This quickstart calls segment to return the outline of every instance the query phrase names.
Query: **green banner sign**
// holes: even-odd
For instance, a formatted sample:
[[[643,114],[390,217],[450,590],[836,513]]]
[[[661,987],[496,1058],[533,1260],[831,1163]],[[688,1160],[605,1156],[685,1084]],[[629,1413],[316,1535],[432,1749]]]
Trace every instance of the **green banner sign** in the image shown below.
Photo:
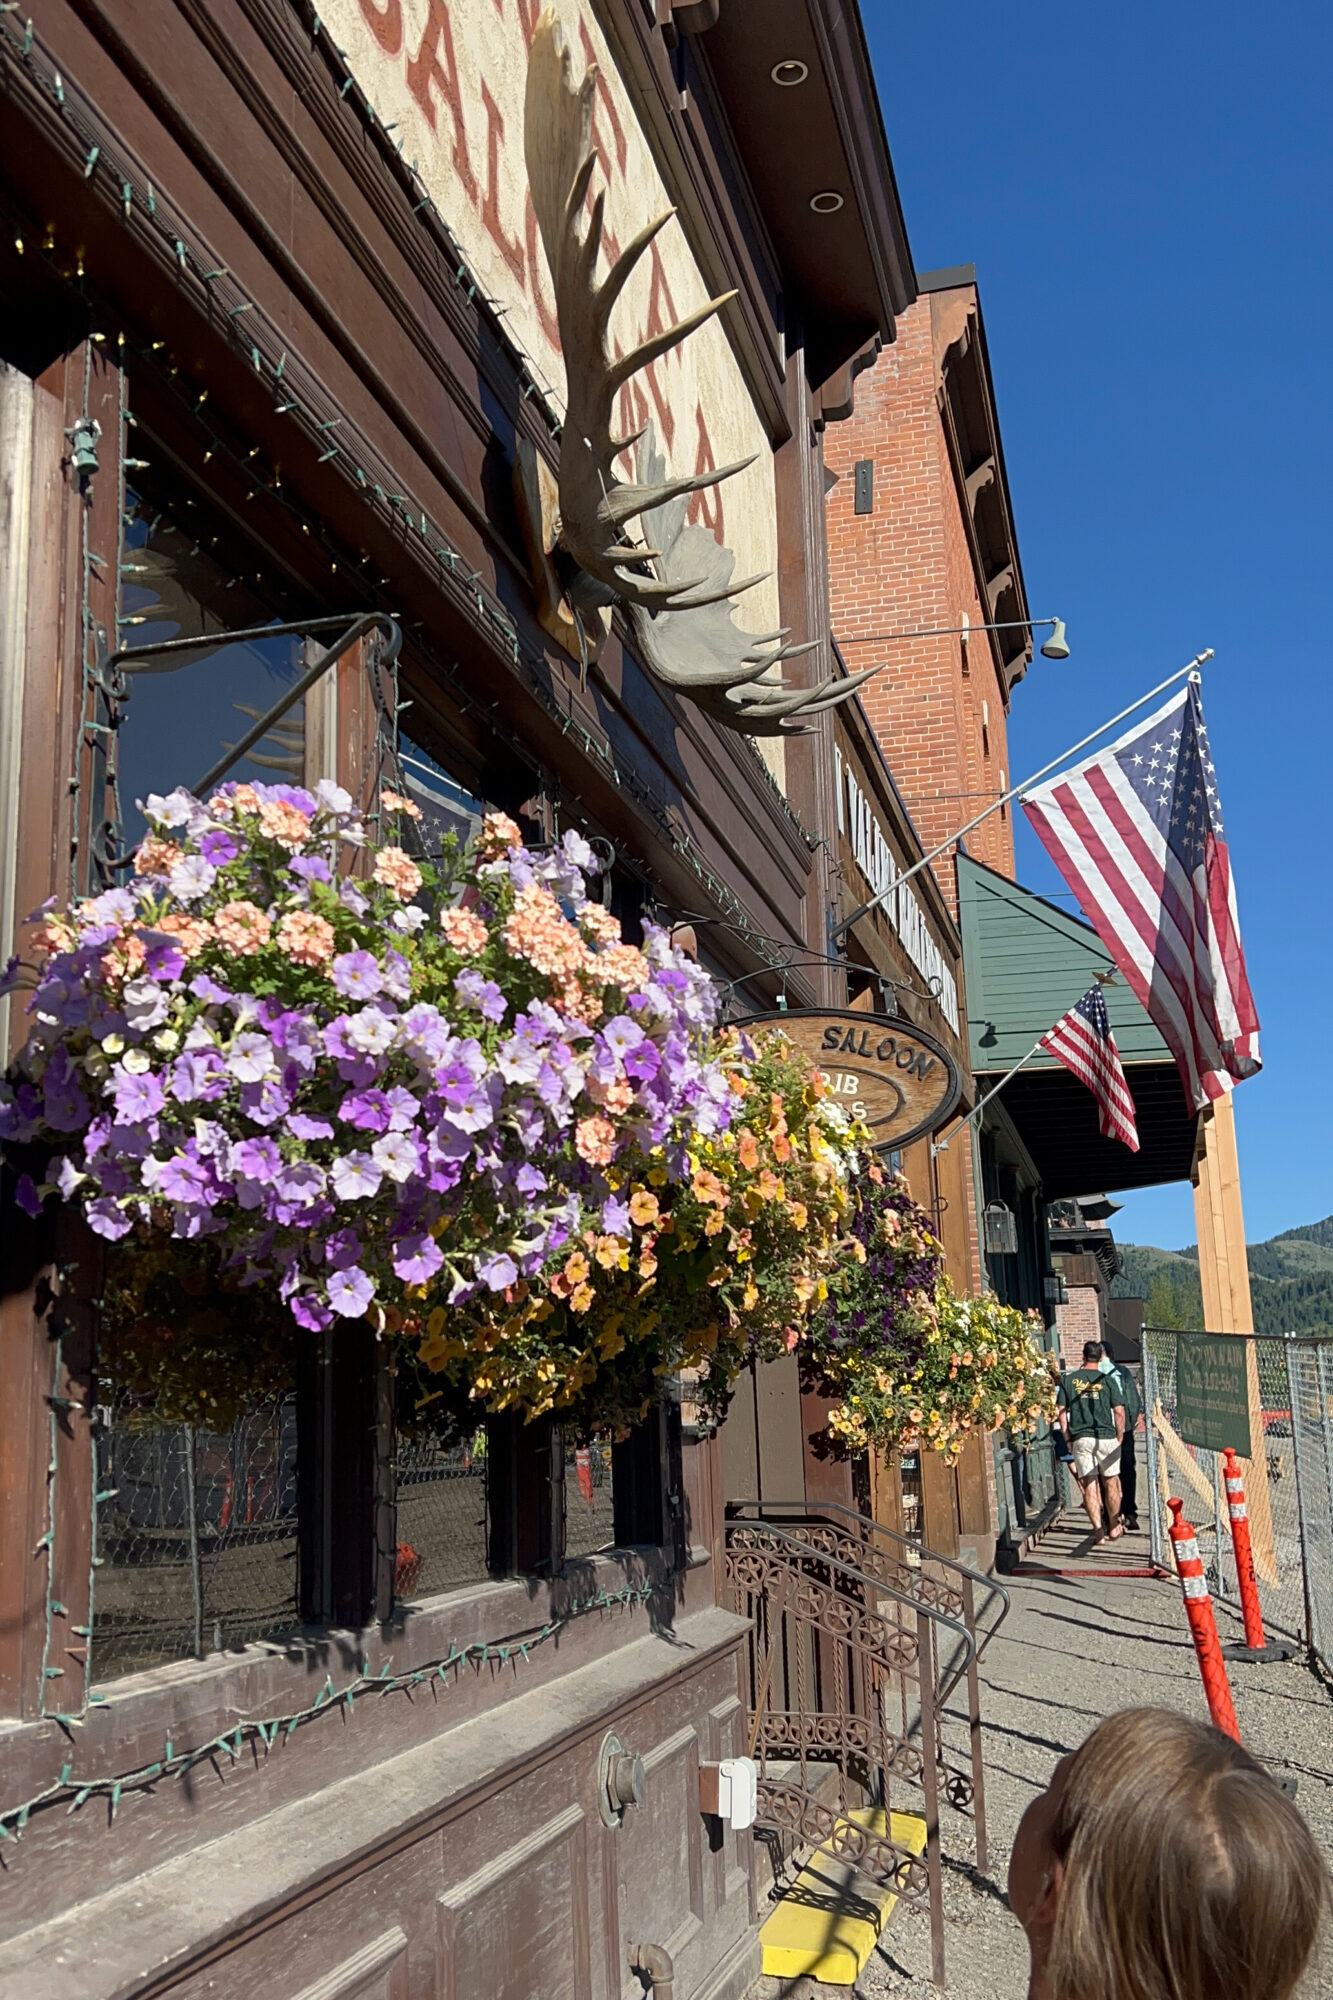
[[[1175,1428],[1183,1441],[1220,1452],[1230,1445],[1244,1458],[1251,1457],[1251,1432],[1247,1368],[1247,1342],[1241,1338],[1180,1333],[1177,1337],[1176,1402]]]

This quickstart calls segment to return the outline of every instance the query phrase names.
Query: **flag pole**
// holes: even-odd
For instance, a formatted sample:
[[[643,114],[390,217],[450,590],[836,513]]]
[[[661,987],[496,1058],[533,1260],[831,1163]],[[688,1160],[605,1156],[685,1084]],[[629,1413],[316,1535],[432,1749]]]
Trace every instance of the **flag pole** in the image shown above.
[[[932,1139],[930,1151],[932,1160],[947,1149],[953,1138],[976,1119],[987,1105],[1007,1084],[1018,1073],[1040,1053],[1045,1038],[1044,1034],[1026,1053],[977,1103],[941,1140]],[[1115,968],[1109,968],[1094,975],[1094,983],[1104,986],[1114,982],[1117,975]],[[1045,1034],[1051,1033],[1057,1022]]]
[[[836,947],[857,922],[883,904],[902,886],[1003,806],[1027,791],[1041,779],[1181,679],[1194,673],[1213,656],[1213,649],[1209,648],[1196,655],[1189,663],[1021,782],[995,799],[981,812],[915,863],[830,933],[829,943]]]

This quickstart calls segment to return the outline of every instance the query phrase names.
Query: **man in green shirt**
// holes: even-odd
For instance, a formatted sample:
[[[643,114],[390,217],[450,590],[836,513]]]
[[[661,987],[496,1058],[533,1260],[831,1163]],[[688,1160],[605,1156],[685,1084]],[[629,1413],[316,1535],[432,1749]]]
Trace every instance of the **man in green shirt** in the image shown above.
[[[1103,1531],[1100,1482],[1105,1481],[1109,1539],[1118,1539],[1125,1533],[1121,1520],[1120,1453],[1126,1418],[1123,1392],[1118,1374],[1100,1372],[1098,1365],[1104,1355],[1101,1342],[1091,1341],[1084,1344],[1082,1368],[1063,1376],[1058,1393],[1060,1426],[1070,1445],[1086,1511],[1099,1539]]]

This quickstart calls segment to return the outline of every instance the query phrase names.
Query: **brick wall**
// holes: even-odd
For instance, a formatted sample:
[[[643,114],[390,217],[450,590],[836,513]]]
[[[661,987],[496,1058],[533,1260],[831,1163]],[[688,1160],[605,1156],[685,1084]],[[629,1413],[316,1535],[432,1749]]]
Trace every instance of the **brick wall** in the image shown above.
[[[1066,1368],[1076,1368],[1082,1365],[1082,1351],[1085,1341],[1100,1341],[1102,1336],[1100,1295],[1097,1286],[1068,1285],[1068,1304],[1058,1304],[1055,1309],[1055,1318],[1061,1356]]]
[[[986,620],[937,400],[940,352],[976,292],[969,286],[923,296],[897,320],[897,339],[857,381],[854,415],[824,433],[825,463],[840,476],[826,501],[833,628],[852,671],[884,660],[884,670],[862,690],[862,699],[926,848],[939,844],[1010,783],[1005,698],[989,638],[977,633],[966,647],[956,635],[860,646],[849,642],[867,634],[930,627],[981,626]],[[1013,834],[1008,808],[968,836],[968,852],[1007,875],[1013,875]],[[868,458],[874,465],[874,507],[870,514],[854,513],[854,465]],[[935,869],[956,915],[956,874],[947,855]]]

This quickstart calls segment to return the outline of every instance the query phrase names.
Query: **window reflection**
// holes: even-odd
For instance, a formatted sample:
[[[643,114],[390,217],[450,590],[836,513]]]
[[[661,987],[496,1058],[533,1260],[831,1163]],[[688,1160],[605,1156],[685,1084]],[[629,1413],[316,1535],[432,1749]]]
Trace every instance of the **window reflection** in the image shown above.
[[[126,844],[136,845],[147,829],[135,802],[196,780],[271,707],[302,670],[302,639],[287,635],[188,654],[123,661],[131,692],[119,731],[117,791]],[[160,502],[134,490],[127,493],[122,539],[123,643],[136,648],[184,637],[200,637],[279,620],[271,604],[218,559],[205,532],[192,524],[193,501]],[[227,774],[230,779],[301,782],[306,776],[306,703],[296,704]]]

